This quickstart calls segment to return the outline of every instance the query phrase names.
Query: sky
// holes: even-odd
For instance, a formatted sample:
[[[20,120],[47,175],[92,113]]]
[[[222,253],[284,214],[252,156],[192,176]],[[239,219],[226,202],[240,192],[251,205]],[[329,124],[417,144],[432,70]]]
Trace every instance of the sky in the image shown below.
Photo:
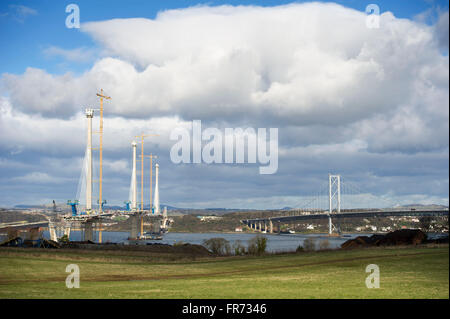
[[[449,181],[449,115],[448,1],[419,0],[411,1],[360,1],[352,0],[331,2],[281,1],[54,1],[3,1],[0,6],[0,208],[23,204],[47,204],[54,200],[63,203],[76,197],[85,150],[86,132],[85,107],[99,108],[96,92],[101,88],[113,98],[105,103],[103,196],[109,204],[122,205],[129,196],[131,168],[131,141],[140,133],[159,134],[145,139],[145,154],[156,154],[160,170],[160,197],[163,204],[178,207],[205,208],[211,207],[267,209],[299,206],[326,186],[329,173],[338,174],[365,194],[365,206],[383,206],[382,202],[398,205],[417,203],[448,205]],[[200,120],[204,128],[278,128],[278,170],[273,174],[259,175],[259,164],[175,163],[170,159],[170,151],[175,143],[169,136],[176,127],[190,128],[193,120]],[[81,28],[66,28],[66,6],[73,3],[79,7]],[[380,8],[379,28],[368,28],[366,6],[372,3]],[[98,114],[94,118],[94,130],[98,130]],[[147,171],[145,193],[149,191]]]

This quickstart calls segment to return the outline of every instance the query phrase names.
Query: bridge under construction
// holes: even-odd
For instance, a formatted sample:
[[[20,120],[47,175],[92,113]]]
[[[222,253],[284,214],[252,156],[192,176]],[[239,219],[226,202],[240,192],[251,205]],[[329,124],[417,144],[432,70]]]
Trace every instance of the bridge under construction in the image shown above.
[[[150,136],[156,134],[142,134],[138,136],[141,140],[141,187],[140,205],[138,205],[137,198],[137,172],[136,168],[137,164],[137,144],[134,140],[131,142],[132,150],[132,171],[129,198],[125,201],[126,209],[118,212],[104,211],[104,205],[107,203],[103,196],[103,171],[102,167],[103,159],[103,101],[112,99],[101,90],[97,95],[100,100],[100,109],[95,109],[87,108],[85,112],[87,125],[87,138],[85,155],[77,198],[66,203],[71,207],[72,211],[71,215],[65,216],[62,224],[49,223],[50,236],[52,240],[57,240],[57,235],[55,229],[64,229],[63,233],[69,240],[70,236],[70,230],[75,227],[83,229],[83,241],[94,241],[94,231],[97,230],[99,234],[98,241],[102,243],[102,224],[112,219],[113,215],[125,215],[130,218],[131,224],[130,235],[129,239],[137,240],[142,239],[153,239],[153,236],[146,236],[144,230],[144,216],[154,216],[160,219],[161,231],[166,230],[168,225],[167,210],[161,211],[159,201],[159,164],[155,165],[154,205],[153,202],[153,159],[155,155],[144,155],[144,137]],[[99,160],[98,199],[96,208],[93,204],[93,152],[92,134],[93,136],[92,122],[95,111],[99,111],[99,131],[94,133],[99,133]],[[144,210],[144,157],[150,157],[150,210]]]
[[[153,160],[158,157],[152,154],[144,155],[144,138],[150,136],[156,136],[156,134],[141,134],[134,137],[141,140],[131,140],[132,167],[131,178],[128,200],[124,201],[126,209],[118,211],[105,211],[103,206],[107,203],[103,195],[103,108],[103,101],[112,99],[101,90],[97,95],[100,100],[100,109],[87,108],[85,111],[87,127],[87,134],[85,155],[77,194],[75,199],[66,201],[72,211],[70,215],[64,217],[62,222],[49,221],[36,223],[0,225],[0,228],[29,229],[34,231],[43,227],[48,227],[51,239],[57,241],[59,237],[64,236],[69,240],[71,229],[81,229],[83,233],[82,241],[94,241],[94,232],[98,231],[98,242],[102,243],[103,224],[112,220],[113,216],[125,216],[130,219],[129,239],[138,240],[155,239],[155,232],[144,232],[144,217],[149,216],[155,217],[159,222],[159,235],[167,230],[169,222],[166,208],[161,212],[159,196],[159,164],[155,163],[155,182],[153,188]],[[328,234],[332,235],[341,231],[338,226],[341,219],[348,218],[390,217],[409,216],[413,217],[422,216],[448,216],[448,208],[431,210],[395,208],[375,209],[357,209],[343,205],[342,195],[347,195],[345,189],[349,189],[355,193],[355,188],[343,183],[341,175],[329,174],[325,195],[320,197],[326,201],[326,205],[318,204],[318,200],[314,199],[301,207],[287,212],[285,216],[277,216],[262,218],[244,219],[240,221],[252,230],[270,233],[274,233],[276,228],[280,233],[282,223],[290,223],[303,220],[328,220]],[[149,209],[144,209],[144,158],[150,158],[150,184]],[[99,148],[93,148],[93,122],[94,114],[99,111],[99,130],[95,133],[99,135]],[[140,159],[141,163],[140,178],[140,199],[138,203],[137,162],[137,150],[138,142],[141,146]],[[98,181],[94,181],[93,150],[98,150],[99,156],[99,168]],[[97,205],[93,204],[94,182],[98,182],[98,196]]]

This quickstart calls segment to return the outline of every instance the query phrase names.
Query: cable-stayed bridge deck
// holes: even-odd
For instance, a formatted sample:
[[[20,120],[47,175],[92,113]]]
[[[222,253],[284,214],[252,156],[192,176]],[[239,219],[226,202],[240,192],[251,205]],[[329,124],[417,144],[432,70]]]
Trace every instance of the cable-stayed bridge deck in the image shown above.
[[[16,223],[18,222],[6,223],[0,224],[0,230],[9,229],[18,229],[16,230],[23,229],[28,229],[35,228],[48,227],[49,223],[48,221],[42,221],[38,222],[34,222]]]
[[[92,214],[88,214],[78,215],[72,216],[74,215],[64,216],[64,220],[71,221],[79,221],[96,220],[100,220],[106,218],[108,219],[109,218],[114,214],[112,213],[103,213],[97,214],[99,213],[96,213]]]

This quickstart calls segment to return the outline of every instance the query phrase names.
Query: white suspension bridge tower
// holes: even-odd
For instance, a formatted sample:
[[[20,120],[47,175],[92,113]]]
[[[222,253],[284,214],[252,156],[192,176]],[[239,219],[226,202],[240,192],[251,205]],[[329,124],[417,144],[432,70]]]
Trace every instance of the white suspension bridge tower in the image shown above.
[[[335,175],[329,174],[329,209],[328,213],[329,229],[329,235],[331,235],[333,230],[332,215],[334,210],[338,215],[340,213],[341,209],[341,193],[340,189],[341,183],[340,175]]]

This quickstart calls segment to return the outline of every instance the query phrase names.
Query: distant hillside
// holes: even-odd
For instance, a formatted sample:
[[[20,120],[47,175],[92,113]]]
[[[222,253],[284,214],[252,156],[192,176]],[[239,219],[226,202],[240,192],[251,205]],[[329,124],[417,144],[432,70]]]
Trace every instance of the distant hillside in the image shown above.
[[[18,211],[16,210],[0,209],[0,223],[7,223],[23,221],[32,222],[36,222],[46,220],[45,217],[39,214],[35,214],[27,212]]]
[[[410,204],[406,205],[397,206],[394,208],[405,208],[409,209],[413,208],[418,209],[448,209],[448,206],[432,204],[427,205],[421,204]]]
[[[164,204],[160,204],[161,209],[167,206],[168,215],[174,216],[185,215],[216,215],[220,216],[234,212],[243,212],[266,211],[274,211],[271,209],[250,209],[228,208],[207,208],[203,209],[189,208],[184,208],[176,207]],[[394,209],[448,209],[448,206],[433,204],[426,205],[420,204],[406,204],[408,205],[395,206]],[[42,205],[19,204],[14,206],[15,209],[21,209],[25,210],[32,209],[42,209],[53,210],[53,203]],[[105,205],[104,210],[124,210],[126,206],[110,205]],[[65,203],[56,203],[58,211],[69,211],[70,207]],[[275,211],[289,211],[294,209],[294,208],[287,206]],[[143,209],[147,210],[149,209],[149,205],[145,205]]]
[[[20,205],[15,205],[14,208],[23,209],[34,209],[38,208],[39,209],[43,209],[47,207],[44,205],[30,205],[18,204]]]

